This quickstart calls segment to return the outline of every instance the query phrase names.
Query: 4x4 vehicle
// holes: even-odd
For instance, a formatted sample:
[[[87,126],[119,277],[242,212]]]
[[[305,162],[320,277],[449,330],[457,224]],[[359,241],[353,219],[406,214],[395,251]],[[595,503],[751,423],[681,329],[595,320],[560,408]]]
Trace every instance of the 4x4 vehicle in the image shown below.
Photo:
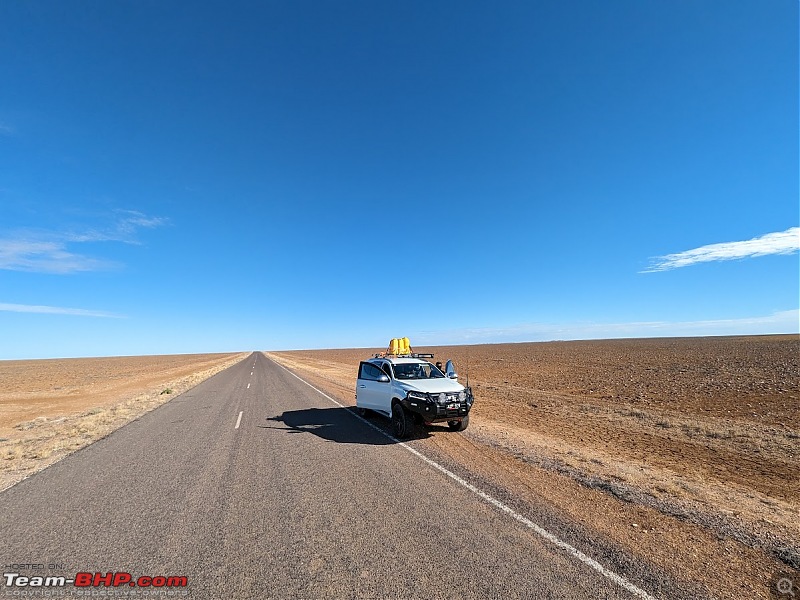
[[[468,427],[469,413],[473,403],[472,390],[458,383],[452,361],[448,361],[445,373],[425,358],[433,358],[433,354],[415,354],[410,352],[406,354],[395,355],[384,353],[360,362],[356,390],[356,405],[361,412],[373,411],[390,417],[395,435],[400,439],[412,435],[415,424],[446,422],[452,431],[462,431]]]

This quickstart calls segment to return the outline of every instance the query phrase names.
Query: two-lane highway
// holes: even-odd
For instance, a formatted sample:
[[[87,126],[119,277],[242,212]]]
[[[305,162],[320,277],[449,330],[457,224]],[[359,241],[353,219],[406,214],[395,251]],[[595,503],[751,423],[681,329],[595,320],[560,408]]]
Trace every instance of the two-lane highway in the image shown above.
[[[345,598],[631,598],[638,594],[559,546],[411,452],[408,448],[334,403],[258,352],[96,443],[0,494],[0,561],[6,573],[10,565],[43,564],[45,568],[20,571],[24,576],[73,575],[77,572],[128,572],[135,576],[187,576],[187,597],[200,599]],[[0,586],[0,594],[23,589]],[[47,569],[51,562],[63,567]]]

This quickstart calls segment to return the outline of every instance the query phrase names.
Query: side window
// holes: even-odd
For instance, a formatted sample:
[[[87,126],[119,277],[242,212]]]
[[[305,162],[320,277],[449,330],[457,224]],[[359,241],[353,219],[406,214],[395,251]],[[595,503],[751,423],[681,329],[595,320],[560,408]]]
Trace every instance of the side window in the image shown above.
[[[362,362],[360,364],[358,375],[358,379],[369,379],[366,375],[366,368],[369,366],[368,363]]]
[[[360,379],[376,381],[384,374],[379,368],[374,365],[370,363],[363,362],[360,366],[358,378]]]
[[[390,363],[382,363],[382,369],[385,374],[391,379],[392,377],[391,367]]]

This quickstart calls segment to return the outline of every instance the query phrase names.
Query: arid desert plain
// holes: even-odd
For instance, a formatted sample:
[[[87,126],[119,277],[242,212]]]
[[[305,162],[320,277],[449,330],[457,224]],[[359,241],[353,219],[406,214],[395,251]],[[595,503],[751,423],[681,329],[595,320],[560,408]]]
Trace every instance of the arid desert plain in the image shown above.
[[[506,498],[535,498],[585,529],[593,537],[642,557],[664,573],[694,581],[713,597],[763,597],[771,576],[783,569],[800,569],[800,338],[795,335],[771,336],[611,340],[413,348],[419,352],[433,352],[438,360],[454,359],[461,383],[470,382],[476,398],[468,430],[457,435],[438,425],[422,428],[416,436],[425,452]],[[92,442],[244,358],[246,354],[0,361],[0,491]],[[269,352],[265,354],[348,407],[353,405],[357,363],[384,348]],[[389,428],[378,416],[371,417],[377,426]]]

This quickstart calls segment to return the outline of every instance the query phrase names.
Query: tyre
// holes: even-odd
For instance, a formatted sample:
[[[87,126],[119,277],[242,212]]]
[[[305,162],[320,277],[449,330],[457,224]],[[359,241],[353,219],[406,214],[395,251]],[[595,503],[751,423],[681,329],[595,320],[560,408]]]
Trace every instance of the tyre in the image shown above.
[[[392,414],[391,419],[393,431],[396,437],[401,439],[409,437],[412,433],[413,429],[413,419],[399,403],[392,404]]]
[[[369,410],[365,408],[360,407],[356,407],[356,414],[362,417],[362,418],[366,418],[368,416]]]
[[[460,421],[455,420],[451,421],[448,421],[448,427],[453,431],[464,431],[468,427],[469,421],[469,415],[467,415]]]

